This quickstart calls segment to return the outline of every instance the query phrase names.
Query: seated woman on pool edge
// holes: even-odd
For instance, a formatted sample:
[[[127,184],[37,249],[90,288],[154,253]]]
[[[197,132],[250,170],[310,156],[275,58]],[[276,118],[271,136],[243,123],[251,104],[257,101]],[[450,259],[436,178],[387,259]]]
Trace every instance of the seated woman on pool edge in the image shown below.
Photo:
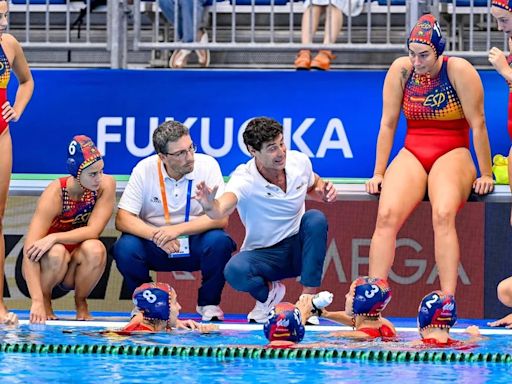
[[[433,15],[423,15],[413,28],[407,42],[409,56],[396,59],[387,73],[383,89],[383,110],[377,145],[374,175],[366,184],[367,193],[380,194],[376,224],[369,251],[369,276],[387,279],[395,258],[396,236],[404,223],[428,192],[432,209],[432,223],[434,235],[435,259],[439,272],[440,288],[446,294],[455,295],[457,285],[460,254],[459,244],[455,222],[457,214],[468,198],[473,188],[477,194],[491,193],[494,187],[491,166],[490,148],[484,113],[483,87],[477,71],[466,59],[443,56],[445,44],[439,24]],[[404,146],[388,166],[388,162],[402,109],[407,121],[407,129]],[[470,152],[470,127],[481,176],[477,178],[477,171]]]

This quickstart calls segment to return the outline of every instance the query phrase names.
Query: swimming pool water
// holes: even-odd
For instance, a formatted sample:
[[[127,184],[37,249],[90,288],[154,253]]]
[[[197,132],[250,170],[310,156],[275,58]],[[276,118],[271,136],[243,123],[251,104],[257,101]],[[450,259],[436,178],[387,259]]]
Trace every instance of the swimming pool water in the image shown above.
[[[107,383],[114,382],[147,383],[264,383],[357,383],[370,381],[409,383],[419,382],[428,384],[452,381],[458,383],[512,383],[511,364],[495,363],[434,363],[354,361],[339,358],[327,359],[274,359],[150,356],[136,356],[89,354],[56,354],[0,353],[0,374],[2,383]],[[87,327],[33,326],[23,325],[16,330],[0,329],[0,342],[14,344],[83,344],[185,346],[232,346],[237,345],[262,346],[267,343],[261,331],[222,330],[218,333],[206,335],[187,332],[130,336],[106,337],[93,332],[103,329]],[[394,343],[360,343],[356,345],[352,342],[344,341],[337,343],[336,348],[365,349],[393,349],[402,350],[408,347],[408,342],[417,336],[414,332],[404,333],[401,341]],[[512,350],[512,336],[491,336],[471,352],[498,352],[507,353]],[[307,332],[305,343],[326,342],[322,332]],[[453,337],[463,338],[458,334]]]
[[[317,359],[291,360],[232,359],[160,357],[86,355],[33,355],[20,353],[0,354],[0,372],[3,383],[111,383],[115,382],[130,383],[233,383],[366,383],[371,382],[388,383],[394,381],[398,383],[418,383],[433,384],[451,382],[468,384],[481,383],[511,383],[510,365],[498,364],[409,363],[394,363],[347,361],[325,361]]]

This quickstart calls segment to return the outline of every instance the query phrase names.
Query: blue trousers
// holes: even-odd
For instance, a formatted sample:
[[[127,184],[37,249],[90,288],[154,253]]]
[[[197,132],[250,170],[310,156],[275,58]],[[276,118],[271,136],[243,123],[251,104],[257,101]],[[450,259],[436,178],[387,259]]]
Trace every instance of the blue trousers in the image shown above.
[[[198,30],[205,26],[203,22],[202,22],[204,10],[206,4],[206,0],[158,0],[158,3],[162,12],[170,24],[175,24],[176,10],[178,14],[176,27],[179,40],[183,42],[192,42],[196,41],[196,35]]]
[[[223,271],[233,252],[236,248],[235,242],[229,237],[225,231],[219,229],[215,229],[199,234],[189,236],[190,256],[179,258],[169,258],[167,253],[158,247],[151,241],[124,232],[113,246],[112,252],[118,268],[124,278],[128,288],[132,292],[141,284],[152,281],[148,271],[202,271],[202,283],[198,293],[198,306],[217,305],[221,302],[221,295],[225,282]]]
[[[269,292],[268,282],[287,278],[300,276],[301,285],[309,287],[320,287],[326,253],[328,225],[325,215],[318,210],[309,210],[303,215],[298,233],[270,247],[241,252],[236,255],[227,263],[224,274],[229,284],[238,291],[249,292],[257,301],[266,302]]]

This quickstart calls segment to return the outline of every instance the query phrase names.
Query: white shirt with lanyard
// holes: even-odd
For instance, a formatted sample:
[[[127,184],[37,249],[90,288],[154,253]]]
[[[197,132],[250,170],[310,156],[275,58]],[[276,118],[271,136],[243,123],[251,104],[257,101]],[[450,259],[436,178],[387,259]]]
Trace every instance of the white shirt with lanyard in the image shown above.
[[[161,159],[159,157],[158,162],[158,168],[160,187],[165,221],[166,225],[171,225],[170,217],[167,200],[167,196],[164,179],[162,171]],[[190,256],[189,241],[189,235],[183,235],[178,237],[178,239],[180,246],[179,251],[174,253],[168,254],[169,258],[175,258],[186,257]],[[191,196],[192,184],[192,180],[188,179],[187,196],[185,214],[184,222],[188,222],[190,217]]]

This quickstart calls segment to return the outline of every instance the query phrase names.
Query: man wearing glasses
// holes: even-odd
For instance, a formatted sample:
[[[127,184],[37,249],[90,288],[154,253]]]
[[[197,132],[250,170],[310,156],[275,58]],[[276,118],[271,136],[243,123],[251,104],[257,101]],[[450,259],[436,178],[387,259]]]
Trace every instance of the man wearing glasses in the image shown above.
[[[158,126],[153,135],[153,144],[156,154],[142,160],[134,168],[118,206],[119,210],[116,217],[116,228],[123,233],[113,247],[114,258],[130,292],[142,284],[151,281],[149,271],[202,271],[202,284],[199,289],[197,311],[202,316],[202,321],[223,320],[224,315],[219,306],[225,281],[223,270],[237,246],[224,230],[228,223],[227,217],[217,220],[210,219],[193,196],[197,184],[202,181],[219,186],[219,195],[223,193],[224,183],[220,167],[215,159],[205,154],[196,154],[196,147],[191,139],[188,128],[179,122],[168,121]]]

